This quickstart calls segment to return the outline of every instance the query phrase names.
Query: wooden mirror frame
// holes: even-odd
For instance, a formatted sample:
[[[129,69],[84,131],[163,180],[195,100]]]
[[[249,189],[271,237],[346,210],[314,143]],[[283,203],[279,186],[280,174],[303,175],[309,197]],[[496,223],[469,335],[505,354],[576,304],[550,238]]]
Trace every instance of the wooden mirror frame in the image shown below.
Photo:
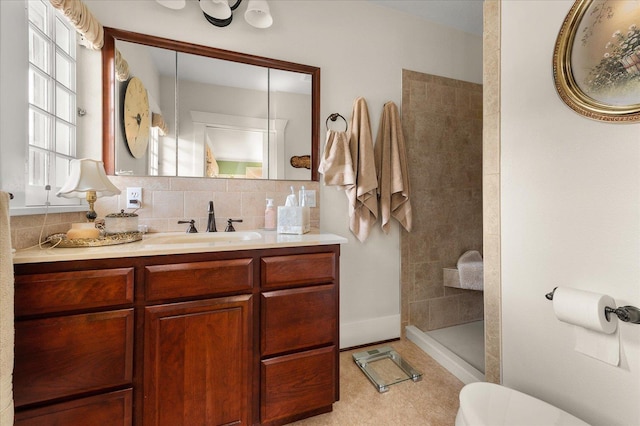
[[[220,49],[117,29],[104,27],[104,45],[102,49],[102,62],[103,128],[102,151],[104,165],[107,175],[115,175],[115,142],[116,138],[115,130],[117,102],[115,98],[115,89],[117,82],[115,76],[115,39],[191,54],[287,71],[310,74],[312,79],[311,132],[311,181],[319,181],[318,165],[319,161],[320,88],[320,68],[316,67]]]
[[[562,100],[571,108],[578,113],[592,119],[609,122],[633,122],[640,121],[640,103],[629,105],[614,105],[585,94],[576,81],[572,67],[572,57],[575,39],[579,37],[578,31],[583,19],[595,0],[577,0],[574,4],[565,18],[556,41],[553,59],[553,73],[555,85],[558,93]]]

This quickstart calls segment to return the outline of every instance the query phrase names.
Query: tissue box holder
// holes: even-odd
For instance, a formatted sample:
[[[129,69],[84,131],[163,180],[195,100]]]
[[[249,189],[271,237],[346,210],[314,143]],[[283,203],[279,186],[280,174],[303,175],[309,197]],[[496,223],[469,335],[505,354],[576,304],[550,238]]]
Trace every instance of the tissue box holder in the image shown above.
[[[278,206],[277,228],[277,232],[283,234],[303,234],[310,231],[310,211],[308,206]]]

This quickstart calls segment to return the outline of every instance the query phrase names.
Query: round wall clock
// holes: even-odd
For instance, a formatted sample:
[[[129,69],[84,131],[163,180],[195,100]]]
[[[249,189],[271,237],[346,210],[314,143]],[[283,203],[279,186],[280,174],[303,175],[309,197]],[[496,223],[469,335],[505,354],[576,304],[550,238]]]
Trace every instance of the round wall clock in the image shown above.
[[[124,123],[126,142],[131,153],[136,158],[140,158],[144,156],[149,141],[150,119],[149,105],[147,92],[141,80],[136,77],[132,77],[129,82],[126,89],[124,103]]]

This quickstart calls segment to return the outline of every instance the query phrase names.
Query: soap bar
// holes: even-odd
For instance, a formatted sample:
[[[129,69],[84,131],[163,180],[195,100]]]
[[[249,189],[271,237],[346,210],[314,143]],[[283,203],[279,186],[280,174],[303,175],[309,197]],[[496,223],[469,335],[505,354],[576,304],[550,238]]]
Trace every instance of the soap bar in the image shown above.
[[[95,227],[94,223],[74,223],[69,231],[67,231],[66,235],[68,239],[93,239],[98,238],[100,234],[100,230]]]
[[[278,218],[277,216],[278,223],[277,232],[283,234],[303,234],[310,231],[310,211],[308,206],[278,206]]]

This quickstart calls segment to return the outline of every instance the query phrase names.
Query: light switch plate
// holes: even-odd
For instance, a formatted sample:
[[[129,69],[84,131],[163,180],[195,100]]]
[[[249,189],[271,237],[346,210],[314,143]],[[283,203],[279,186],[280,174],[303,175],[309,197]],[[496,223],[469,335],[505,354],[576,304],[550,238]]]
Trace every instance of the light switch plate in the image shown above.
[[[136,209],[142,207],[142,187],[126,187],[126,208],[132,208]]]
[[[306,201],[305,205],[309,207],[316,207],[316,191],[314,190],[306,190],[305,188],[305,201]],[[302,200],[302,193],[300,190],[299,194],[299,198],[301,202]]]

